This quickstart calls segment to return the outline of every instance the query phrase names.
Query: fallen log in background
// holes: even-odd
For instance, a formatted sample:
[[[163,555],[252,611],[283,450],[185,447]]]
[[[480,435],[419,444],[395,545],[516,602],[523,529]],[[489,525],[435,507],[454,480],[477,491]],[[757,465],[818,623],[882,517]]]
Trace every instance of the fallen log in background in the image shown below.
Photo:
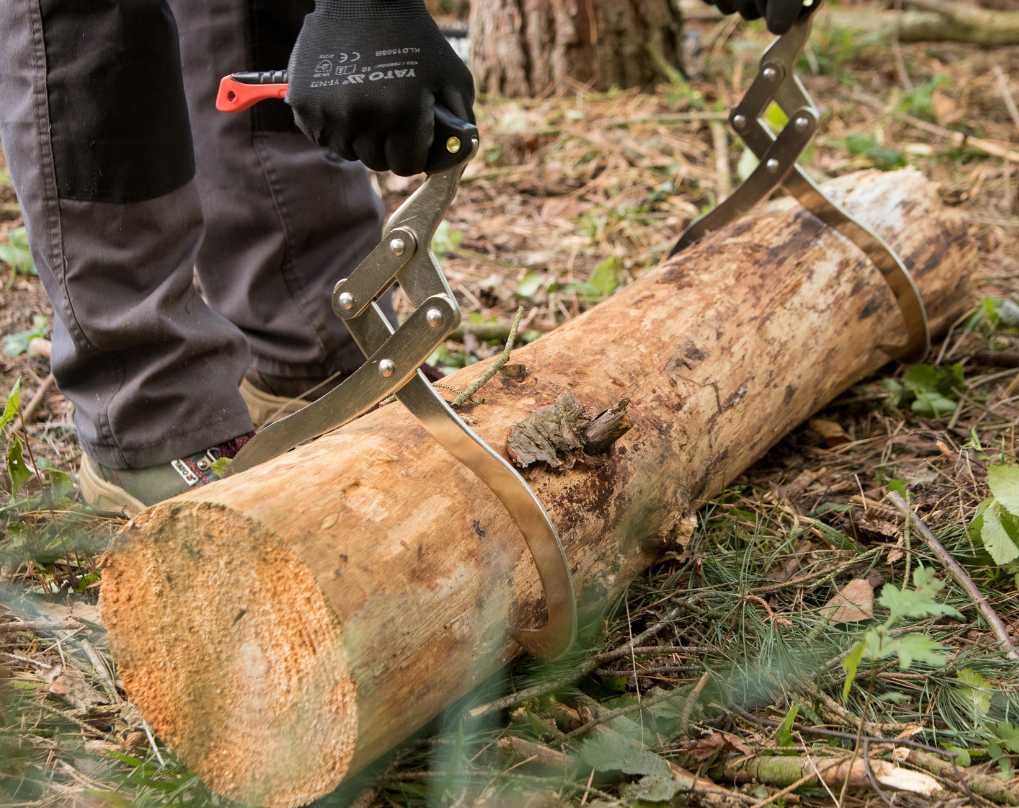
[[[908,10],[885,10],[878,8],[867,8],[865,12],[857,8],[828,8],[819,14],[817,24],[820,29],[847,29],[859,34],[895,38],[902,43],[947,42],[992,46],[1005,46],[1019,44],[1019,11],[1012,10],[1003,2],[1000,9],[992,10],[956,0],[907,0]],[[697,0],[681,0],[680,5],[685,21],[722,19],[721,13]]]
[[[522,539],[495,498],[436,444],[400,406],[388,406],[283,458],[150,510],[128,525],[105,566],[102,608],[125,687],[153,727],[212,788],[237,800],[271,806],[299,805],[329,791],[347,776],[402,740],[519,653],[507,625],[540,620],[542,592]],[[602,462],[559,473],[528,472],[563,537],[584,607],[602,607],[682,534],[697,505],[721,490],[799,423],[887,361],[879,346],[896,341],[902,327],[897,307],[880,274],[855,247],[787,200],[740,221],[644,277],[597,308],[513,356],[529,370],[525,378],[500,376],[486,387],[468,417],[493,446],[504,447],[511,427],[568,391],[594,413],[628,400],[631,427]],[[958,216],[942,207],[935,186],[916,171],[851,176],[827,186],[849,209],[889,239],[915,273],[937,330],[958,315],[976,256],[974,240]],[[448,386],[463,388],[485,369],[483,364],[451,377]]]

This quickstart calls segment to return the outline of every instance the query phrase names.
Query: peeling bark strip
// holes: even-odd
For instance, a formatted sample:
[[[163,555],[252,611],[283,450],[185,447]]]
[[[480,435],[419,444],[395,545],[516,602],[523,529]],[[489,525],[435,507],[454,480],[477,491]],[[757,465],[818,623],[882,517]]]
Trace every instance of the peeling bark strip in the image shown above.
[[[681,70],[681,16],[671,0],[490,0],[472,5],[470,26],[473,52],[471,63],[482,91],[508,97],[531,97],[571,92],[579,85],[589,85],[599,90],[653,85],[664,78],[661,62]]]
[[[541,409],[514,426],[507,441],[507,456],[516,467],[523,470],[539,464],[553,470],[573,468],[577,463],[590,462],[586,459],[604,454],[632,427],[625,415],[630,403],[626,400],[593,418],[588,415],[572,393],[567,392],[560,396],[554,405]]]
[[[542,592],[522,539],[497,499],[435,443],[405,410],[389,406],[282,458],[150,510],[128,525],[105,565],[102,608],[125,688],[155,729],[212,788],[234,799],[269,806],[296,806],[328,792],[346,777],[412,733],[519,653],[506,629],[539,619]],[[601,463],[558,472],[530,471],[535,487],[562,535],[584,608],[600,608],[646,568],[703,499],[716,494],[798,424],[886,361],[879,348],[902,330],[897,308],[879,273],[856,248],[791,202],[778,202],[706,240],[591,311],[513,355],[530,370],[522,381],[496,376],[470,418],[492,446],[505,446],[512,427],[570,390],[593,413],[628,399],[630,428]],[[975,240],[957,215],[942,207],[934,185],[916,171],[857,175],[825,186],[834,197],[890,241],[913,270],[938,331],[958,315],[976,259]],[[485,370],[484,362],[452,377],[449,384],[462,389]]]

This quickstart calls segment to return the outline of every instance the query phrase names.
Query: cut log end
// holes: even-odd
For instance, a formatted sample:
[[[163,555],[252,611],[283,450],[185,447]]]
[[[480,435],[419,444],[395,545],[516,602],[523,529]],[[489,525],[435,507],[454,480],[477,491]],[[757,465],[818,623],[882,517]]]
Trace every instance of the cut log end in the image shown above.
[[[142,515],[126,529],[106,564],[102,609],[106,620],[117,627],[114,646],[126,690],[157,731],[215,791],[242,802],[271,808],[304,805],[345,777],[357,739],[356,687],[350,674],[340,626],[309,569],[269,530],[236,512],[218,505],[169,503]],[[177,526],[154,542],[131,541],[161,522]]]

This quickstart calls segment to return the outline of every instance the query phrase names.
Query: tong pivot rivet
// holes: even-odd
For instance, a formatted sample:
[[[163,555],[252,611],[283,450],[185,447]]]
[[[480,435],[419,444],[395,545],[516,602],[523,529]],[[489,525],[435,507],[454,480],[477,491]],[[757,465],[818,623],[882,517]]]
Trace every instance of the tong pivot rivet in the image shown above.
[[[429,326],[434,329],[440,328],[445,322],[445,317],[441,310],[437,308],[431,308],[426,313],[426,320]]]
[[[390,359],[384,359],[379,362],[379,372],[382,377],[389,378],[395,374],[396,370],[396,365],[394,361]]]
[[[764,77],[767,81],[772,82],[776,81],[779,76],[779,72],[778,69],[772,66],[769,66],[764,69],[763,74]]]
[[[407,248],[407,241],[401,237],[395,237],[389,241],[389,249],[392,254],[397,257],[401,257],[406,254]]]
[[[456,136],[451,136],[447,141],[446,145],[447,151],[451,154],[458,154],[461,150],[463,146],[462,140]]]
[[[738,114],[733,117],[732,121],[734,128],[738,131],[744,131],[748,124],[748,120],[746,116],[742,114]]]
[[[795,126],[798,132],[806,132],[810,125],[810,121],[807,117],[803,116],[798,116],[795,121]]]
[[[344,311],[351,311],[355,307],[356,301],[353,295],[349,292],[343,292],[338,296],[337,301],[340,308]]]
[[[777,174],[781,167],[779,160],[774,158],[770,158],[766,163],[766,167],[769,172],[773,174]]]

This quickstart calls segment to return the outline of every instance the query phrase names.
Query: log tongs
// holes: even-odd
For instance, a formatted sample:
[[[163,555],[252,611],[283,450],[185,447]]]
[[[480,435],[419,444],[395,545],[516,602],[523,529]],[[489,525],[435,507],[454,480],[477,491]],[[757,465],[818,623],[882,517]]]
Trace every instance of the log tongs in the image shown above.
[[[930,348],[930,333],[925,304],[914,280],[902,261],[881,237],[856,220],[827,196],[804,172],[797,163],[819,129],[820,113],[795,71],[797,62],[810,38],[813,18],[808,17],[800,21],[765,52],[756,78],[746,95],[729,117],[730,125],[760,161],[753,173],[716,209],[691,225],[671,253],[675,255],[714,232],[739,219],[781,187],[824,223],[846,237],[867,255],[891,288],[905,322],[905,344],[881,347],[894,359],[926,354]],[[776,136],[762,118],[774,101],[790,121]]]
[[[514,637],[530,654],[551,659],[561,656],[576,642],[577,610],[571,572],[556,529],[535,492],[505,458],[477,435],[434,389],[420,368],[461,324],[461,309],[429,246],[456,195],[463,172],[480,147],[478,129],[441,108],[436,111],[436,128],[426,181],[390,218],[380,243],[351,275],[337,284],[332,297],[333,309],[366,357],[366,363],[326,395],[292,415],[265,427],[238,455],[230,466],[230,475],[248,470],[354,420],[394,395],[419,420],[433,438],[479,478],[499,498],[521,532],[533,558],[543,586],[548,617],[544,628],[516,630]],[[217,105],[221,111],[238,112],[266,99],[285,99],[288,85],[286,71],[229,75],[221,84]],[[416,308],[401,326],[393,324],[376,301],[397,283]]]

